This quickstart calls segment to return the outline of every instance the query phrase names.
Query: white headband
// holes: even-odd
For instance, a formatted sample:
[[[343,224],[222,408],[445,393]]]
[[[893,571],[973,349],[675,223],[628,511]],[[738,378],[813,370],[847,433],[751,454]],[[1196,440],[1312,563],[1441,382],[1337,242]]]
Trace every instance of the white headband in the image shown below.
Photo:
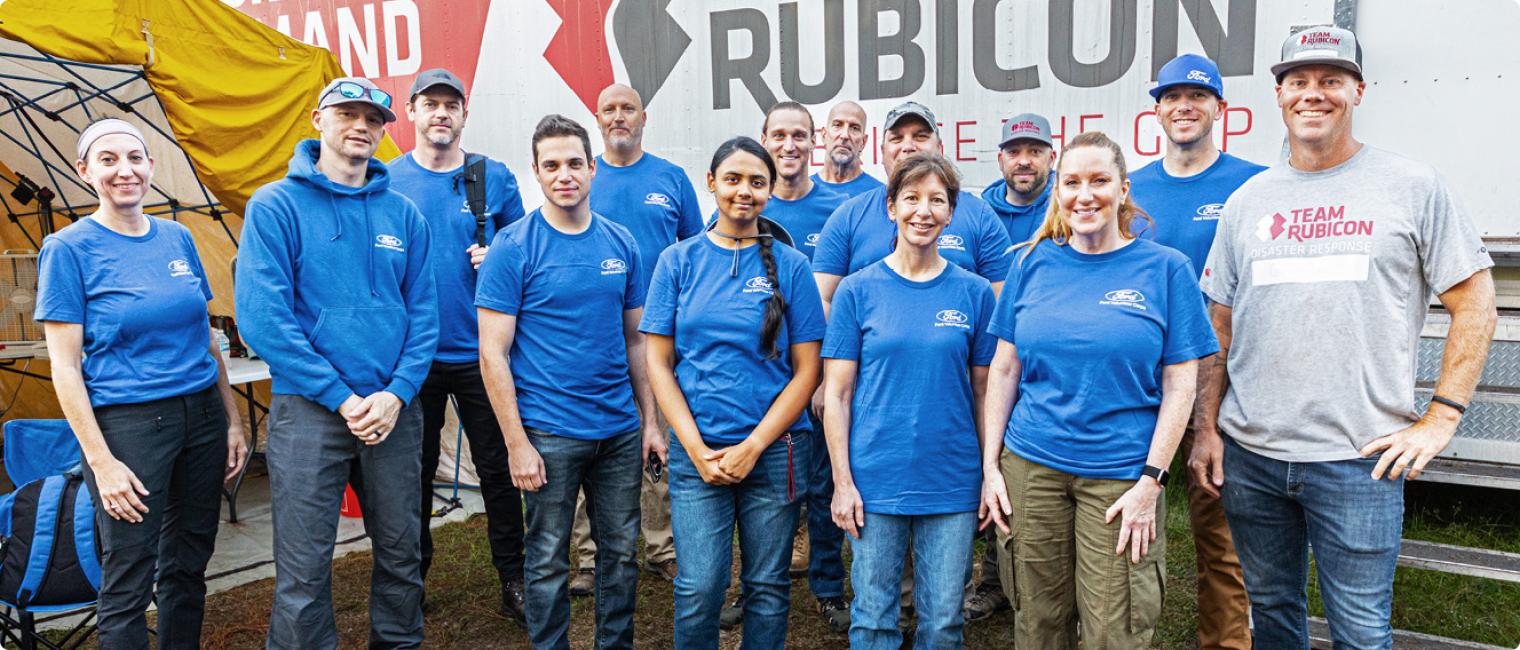
[[[86,128],[79,138],[76,146],[77,160],[85,160],[89,148],[98,140],[106,135],[121,134],[130,135],[142,143],[145,154],[147,147],[143,134],[133,125],[120,119],[110,118],[98,121]]]

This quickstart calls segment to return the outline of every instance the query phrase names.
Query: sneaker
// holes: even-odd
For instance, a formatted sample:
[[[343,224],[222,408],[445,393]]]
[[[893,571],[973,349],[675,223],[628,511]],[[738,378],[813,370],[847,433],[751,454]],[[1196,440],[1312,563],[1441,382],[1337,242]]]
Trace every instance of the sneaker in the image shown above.
[[[678,568],[677,562],[673,559],[656,562],[647,561],[642,565],[645,571],[654,575],[672,584],[677,576]]]
[[[574,572],[568,588],[570,596],[576,598],[589,596],[593,594],[595,589],[595,575],[594,570],[588,569],[579,569]]]
[[[725,630],[731,630],[736,628],[743,622],[744,597],[741,595],[735,599],[732,603],[724,607],[720,612],[720,629]]]
[[[1005,610],[1010,609],[1011,605],[1008,599],[1001,589],[986,583],[980,583],[965,596],[963,603],[963,614],[965,622],[979,621],[990,617],[996,613]]]
[[[522,581],[519,579],[506,581],[502,584],[501,593],[500,613],[514,621],[518,626],[526,628],[526,621],[524,605],[524,587]]]
[[[817,598],[817,610],[823,617],[832,631],[839,634],[848,633],[850,626],[850,611],[849,606],[842,597]]]

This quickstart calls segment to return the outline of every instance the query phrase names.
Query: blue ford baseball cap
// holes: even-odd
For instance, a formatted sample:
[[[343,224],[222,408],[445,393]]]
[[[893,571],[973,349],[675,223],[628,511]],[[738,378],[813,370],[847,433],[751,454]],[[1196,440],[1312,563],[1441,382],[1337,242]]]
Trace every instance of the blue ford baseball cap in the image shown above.
[[[1204,56],[1196,54],[1184,54],[1174,58],[1163,66],[1158,73],[1156,86],[1148,92],[1158,102],[1161,95],[1169,88],[1181,85],[1195,85],[1210,89],[1219,99],[1223,99],[1223,88],[1221,75],[1215,62]]]

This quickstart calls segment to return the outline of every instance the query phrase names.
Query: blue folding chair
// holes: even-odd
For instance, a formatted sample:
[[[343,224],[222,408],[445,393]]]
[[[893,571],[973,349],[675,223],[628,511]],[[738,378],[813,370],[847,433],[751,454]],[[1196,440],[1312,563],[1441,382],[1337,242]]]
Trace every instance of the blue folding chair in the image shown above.
[[[18,488],[35,480],[76,471],[80,465],[80,448],[66,420],[13,420],[3,423],[4,465],[11,482]],[[17,644],[24,650],[35,650],[39,644],[52,650],[62,650],[79,647],[94,633],[95,601],[71,604],[40,606],[18,606],[15,594],[0,594],[0,638]],[[88,608],[86,615],[57,642],[39,637],[36,632],[37,614],[51,614],[61,617]],[[9,526],[14,491],[0,500],[0,521]],[[10,530],[2,530],[6,537],[10,536]],[[82,489],[81,497],[88,498]]]

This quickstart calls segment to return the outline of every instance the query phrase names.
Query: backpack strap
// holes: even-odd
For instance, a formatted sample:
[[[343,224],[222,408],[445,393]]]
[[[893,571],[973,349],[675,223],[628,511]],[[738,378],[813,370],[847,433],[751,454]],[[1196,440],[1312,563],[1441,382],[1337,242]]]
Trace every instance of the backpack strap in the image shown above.
[[[487,203],[486,180],[486,157],[478,154],[467,154],[463,178],[468,206],[476,221],[475,240],[476,244],[483,247],[487,245],[485,233]]]
[[[73,515],[73,527],[76,553],[80,567],[90,585],[98,592],[101,584],[101,568],[96,544],[95,525],[95,507],[88,490],[77,475],[71,475],[71,479],[81,481],[76,493]]]
[[[48,571],[54,545],[62,495],[69,479],[63,476],[49,476],[44,481],[39,494],[35,516],[35,522],[26,569],[16,596],[16,605],[24,607],[29,604]]]

